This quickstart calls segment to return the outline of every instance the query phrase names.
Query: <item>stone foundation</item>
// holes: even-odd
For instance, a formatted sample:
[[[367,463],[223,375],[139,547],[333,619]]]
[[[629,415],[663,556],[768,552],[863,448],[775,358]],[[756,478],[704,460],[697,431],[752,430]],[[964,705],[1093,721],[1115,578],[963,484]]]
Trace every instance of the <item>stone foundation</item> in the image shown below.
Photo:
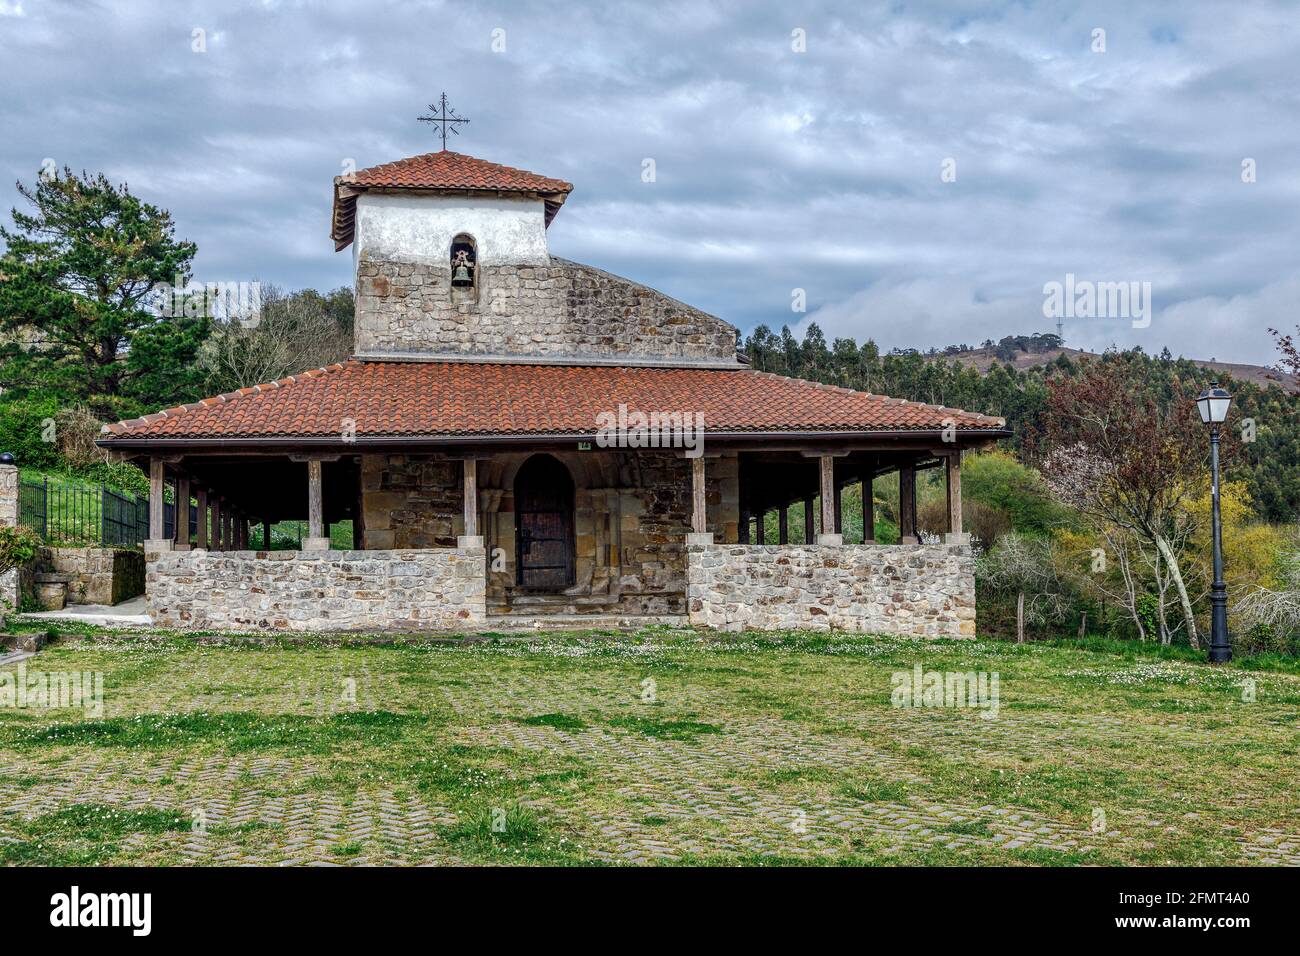
[[[970,547],[958,545],[776,545],[707,545],[688,548],[688,604],[691,623],[723,630],[832,630],[926,637],[974,637],[976,620],[974,562]]]
[[[318,552],[281,551],[263,552],[213,552],[202,550],[147,553],[148,612],[157,626],[178,629],[308,631],[442,630],[482,624],[485,617],[485,551],[479,548],[437,550]]]

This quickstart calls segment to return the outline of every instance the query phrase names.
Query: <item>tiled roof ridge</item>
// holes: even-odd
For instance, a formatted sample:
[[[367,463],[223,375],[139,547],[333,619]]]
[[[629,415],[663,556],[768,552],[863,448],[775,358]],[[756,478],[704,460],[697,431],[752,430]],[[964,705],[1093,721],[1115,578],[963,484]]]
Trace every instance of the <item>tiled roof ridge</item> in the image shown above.
[[[424,153],[367,167],[335,178],[336,184],[364,186],[368,185],[362,177],[368,174],[396,173],[418,162],[435,162],[440,157],[446,157],[458,162],[487,167],[508,177],[517,177],[534,180],[530,188],[538,191],[571,192],[575,186],[571,183],[518,167],[514,167],[450,150],[443,150]],[[528,191],[522,186],[496,185],[490,189],[509,191],[513,188],[523,191]]]
[[[132,428],[175,417],[183,413],[230,402],[240,398],[292,385],[299,381],[318,377],[325,374],[344,370],[348,367],[360,364],[357,360],[350,359],[306,371],[277,380],[243,388],[134,418],[102,425],[101,434],[128,435]]]

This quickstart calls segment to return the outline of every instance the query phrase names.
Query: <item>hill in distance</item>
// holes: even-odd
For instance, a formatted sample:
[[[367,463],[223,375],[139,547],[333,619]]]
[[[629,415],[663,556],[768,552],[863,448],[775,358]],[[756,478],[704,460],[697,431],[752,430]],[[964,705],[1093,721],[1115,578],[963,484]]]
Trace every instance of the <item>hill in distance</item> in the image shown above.
[[[948,360],[956,360],[976,368],[982,372],[987,371],[993,364],[1008,364],[1020,371],[1049,364],[1063,354],[1074,362],[1088,358],[1097,359],[1100,354],[1066,347],[1051,348],[1041,351],[1016,350],[1013,357],[1007,358],[1007,350],[994,347],[949,352],[938,356]],[[1300,388],[1300,380],[1267,366],[1189,359],[1195,364],[1208,370],[1225,373],[1240,381],[1248,381],[1265,388],[1272,384],[1291,389]]]

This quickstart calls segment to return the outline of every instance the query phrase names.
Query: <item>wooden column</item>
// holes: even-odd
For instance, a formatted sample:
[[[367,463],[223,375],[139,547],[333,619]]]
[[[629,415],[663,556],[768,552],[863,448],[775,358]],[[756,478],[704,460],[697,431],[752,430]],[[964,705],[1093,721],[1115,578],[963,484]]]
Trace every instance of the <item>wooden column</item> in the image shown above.
[[[918,542],[916,531],[916,503],[915,484],[916,474],[914,466],[908,465],[899,469],[900,525],[900,543],[909,543],[913,544]]]
[[[152,550],[170,550],[170,542],[165,537],[165,504],[166,470],[165,462],[160,457],[151,457],[150,462],[149,534]]]
[[[222,521],[222,509],[220,496],[214,494],[210,496],[211,520],[211,550],[218,551],[224,550],[224,543]]]
[[[267,551],[271,550],[271,523],[268,519],[264,519],[262,523],[262,550]]]
[[[174,549],[179,550],[191,550],[191,539],[189,523],[190,480],[188,475],[183,474],[176,479],[175,489],[176,522],[175,531],[175,542]]]
[[[318,459],[307,460],[308,496],[308,537],[302,541],[302,550],[329,550],[329,540],[325,535],[323,512],[322,462]]]
[[[760,510],[756,516],[755,528],[756,534],[756,543],[760,545],[765,545],[765,511]]]
[[[842,488],[837,482],[834,487],[834,525],[836,533],[843,534],[842,497]]]
[[[873,543],[875,538],[874,527],[874,502],[873,481],[871,477],[867,477],[861,482],[863,509],[863,543]]]
[[[750,533],[750,524],[751,514],[743,505],[740,510],[738,530],[738,542],[742,544],[749,544],[751,536]]]
[[[836,512],[836,491],[834,477],[834,457],[830,455],[820,455],[819,460],[822,529],[817,543],[830,544],[840,543]]]
[[[478,510],[477,461],[473,458],[464,458],[463,463],[463,493],[464,533],[465,537],[477,537],[479,533],[478,528]]]
[[[789,543],[788,526],[788,503],[783,503],[780,507],[778,513],[778,538],[779,544],[784,545]]]
[[[946,459],[946,476],[948,515],[948,540],[951,544],[964,542],[963,529],[961,487],[961,451],[951,452]]]
[[[707,534],[707,505],[705,471],[705,461],[702,455],[691,459],[692,485],[692,506],[691,527],[694,534]]]
[[[235,545],[233,529],[233,511],[226,502],[222,502],[227,507],[223,507],[222,516],[222,540],[223,550],[229,551],[235,549]]]
[[[814,544],[816,534],[814,500],[811,496],[804,499],[804,508],[805,544]]]
[[[209,514],[208,493],[206,488],[198,487],[195,491],[197,518],[197,522],[195,546],[199,549],[209,549],[209,535],[208,526]]]

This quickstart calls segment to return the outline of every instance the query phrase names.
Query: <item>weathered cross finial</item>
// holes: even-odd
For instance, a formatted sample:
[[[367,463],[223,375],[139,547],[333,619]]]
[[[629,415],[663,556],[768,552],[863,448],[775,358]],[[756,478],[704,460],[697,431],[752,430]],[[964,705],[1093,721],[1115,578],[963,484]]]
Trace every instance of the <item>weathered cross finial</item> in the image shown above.
[[[442,140],[442,149],[446,151],[446,140],[448,130],[455,135],[460,135],[455,127],[456,123],[468,123],[469,120],[456,116],[453,110],[449,107],[445,91],[441,96],[438,104],[431,104],[427,107],[433,115],[417,117],[419,121],[426,122],[441,126],[440,133]]]

